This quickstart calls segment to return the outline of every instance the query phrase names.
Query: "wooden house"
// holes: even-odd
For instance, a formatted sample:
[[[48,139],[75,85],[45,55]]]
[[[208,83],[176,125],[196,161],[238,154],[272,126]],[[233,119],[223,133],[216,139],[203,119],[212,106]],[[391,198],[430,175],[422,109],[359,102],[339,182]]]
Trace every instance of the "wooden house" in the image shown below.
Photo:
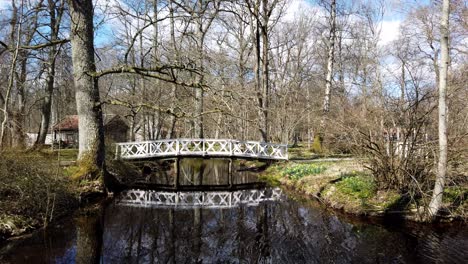
[[[59,122],[53,126],[53,137],[54,143],[59,144],[66,147],[77,147],[79,138],[78,133],[78,129],[79,119],[78,115],[67,115]],[[104,129],[106,141],[115,142],[123,142],[127,141],[127,137],[129,129],[129,127],[123,118],[118,115],[104,115],[103,118],[104,125]]]

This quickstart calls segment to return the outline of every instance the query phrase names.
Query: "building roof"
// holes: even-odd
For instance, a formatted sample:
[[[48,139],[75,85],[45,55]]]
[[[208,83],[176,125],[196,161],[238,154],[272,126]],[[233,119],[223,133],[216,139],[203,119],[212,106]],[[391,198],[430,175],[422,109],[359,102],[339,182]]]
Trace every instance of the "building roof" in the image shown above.
[[[78,130],[78,124],[79,120],[78,115],[67,115],[59,122],[53,126],[53,130],[55,131],[58,130]]]
[[[74,131],[78,131],[78,127],[79,121],[78,115],[67,115],[59,122],[54,125],[53,128],[54,131],[60,130],[63,131],[70,130]],[[105,114],[104,116],[103,114],[103,119],[104,125],[106,125],[118,119],[120,120],[128,127],[127,123],[121,118],[117,115],[109,114]]]

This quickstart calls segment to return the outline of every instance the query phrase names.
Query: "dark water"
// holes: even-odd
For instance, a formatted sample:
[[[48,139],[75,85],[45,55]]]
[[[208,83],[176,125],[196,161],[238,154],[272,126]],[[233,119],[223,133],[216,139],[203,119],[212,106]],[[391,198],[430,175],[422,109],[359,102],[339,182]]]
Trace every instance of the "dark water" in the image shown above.
[[[102,208],[102,212],[92,216],[79,216],[21,242],[0,257],[0,263],[90,263],[94,262],[109,263],[468,263],[468,228],[460,226],[441,227],[413,226],[404,226],[393,223],[371,223],[351,219],[325,211],[314,202],[297,200],[283,194],[279,199],[259,199],[226,207],[217,206],[216,202],[210,206],[194,203],[194,206],[164,205],[130,206],[119,203],[118,198]],[[232,190],[222,192],[227,195],[240,191]],[[242,200],[249,197],[239,196]]]

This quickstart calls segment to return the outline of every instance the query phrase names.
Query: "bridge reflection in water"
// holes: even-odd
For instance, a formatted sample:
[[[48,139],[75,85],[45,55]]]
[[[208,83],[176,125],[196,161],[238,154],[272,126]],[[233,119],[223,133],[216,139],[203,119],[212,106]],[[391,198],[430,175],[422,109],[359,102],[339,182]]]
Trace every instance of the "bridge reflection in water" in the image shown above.
[[[161,207],[190,208],[198,207],[211,208],[224,208],[237,207],[241,205],[256,206],[265,201],[276,201],[281,199],[282,193],[281,188],[264,188],[260,189],[243,190],[231,191],[210,191],[204,192],[200,191],[196,192],[172,192],[162,191],[140,190],[126,190],[119,195],[117,203],[121,205],[144,207]]]
[[[266,188],[265,183],[258,180],[257,171],[266,168],[266,164],[258,163],[251,167],[246,166],[243,161],[228,159],[188,159],[168,160],[161,162],[143,164],[143,171],[144,177],[127,186],[130,188],[120,193],[116,201],[121,205],[147,207],[173,207],[177,208],[192,207],[223,208],[236,207],[242,205],[253,206],[265,201],[273,201],[281,199],[281,190],[277,188]]]
[[[184,159],[169,160],[143,164],[144,177],[134,184],[134,187],[139,186],[144,189],[129,189],[120,193],[113,204],[106,209],[103,255],[104,262],[121,263],[127,262],[196,263],[251,263],[272,261],[270,224],[272,220],[271,213],[275,205],[283,202],[286,197],[279,188],[268,187],[258,179],[258,172],[267,167],[266,163],[246,163],[242,160],[222,159],[201,159],[188,158]],[[119,243],[112,243],[108,241],[119,241]]]

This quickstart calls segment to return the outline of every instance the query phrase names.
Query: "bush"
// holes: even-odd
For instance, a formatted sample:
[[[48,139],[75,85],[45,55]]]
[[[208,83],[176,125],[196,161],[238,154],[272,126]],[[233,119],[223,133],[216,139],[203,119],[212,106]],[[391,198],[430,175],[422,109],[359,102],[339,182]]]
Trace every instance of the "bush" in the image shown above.
[[[293,180],[298,180],[306,176],[318,174],[326,170],[326,167],[323,166],[319,164],[297,164],[290,167],[285,168],[282,173],[283,176],[286,176]]]
[[[322,145],[323,140],[321,136],[315,134],[312,146],[312,150],[314,153],[321,154],[323,152]]]

